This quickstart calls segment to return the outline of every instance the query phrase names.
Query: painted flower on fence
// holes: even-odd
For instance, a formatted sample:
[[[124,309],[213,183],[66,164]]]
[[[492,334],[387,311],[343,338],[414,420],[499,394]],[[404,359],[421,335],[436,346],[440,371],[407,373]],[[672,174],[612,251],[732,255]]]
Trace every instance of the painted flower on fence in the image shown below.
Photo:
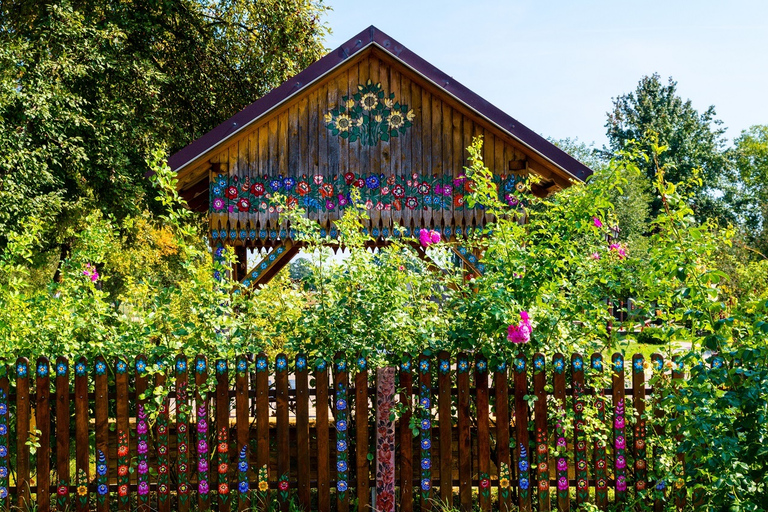
[[[521,320],[517,325],[511,324],[508,328],[508,333],[507,337],[510,342],[517,344],[526,343],[530,341],[530,337],[532,332],[532,328],[527,311],[521,311],[520,314]]]
[[[395,94],[391,92],[387,98],[380,83],[374,83],[369,79],[365,85],[358,85],[358,91],[350,97],[344,95],[340,104],[324,116],[326,127],[334,135],[353,142],[359,140],[364,146],[375,146],[380,140],[385,142],[394,137],[405,134],[407,128],[411,127],[415,114],[408,106],[395,101]]]

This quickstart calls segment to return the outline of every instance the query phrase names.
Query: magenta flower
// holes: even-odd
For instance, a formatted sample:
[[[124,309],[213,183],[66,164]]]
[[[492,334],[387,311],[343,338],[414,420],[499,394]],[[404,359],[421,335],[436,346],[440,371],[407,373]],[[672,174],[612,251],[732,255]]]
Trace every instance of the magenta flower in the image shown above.
[[[600,254],[597,252],[593,252],[591,256],[593,260],[600,260]]]
[[[593,217],[593,221],[595,226],[599,228],[603,226],[603,225],[600,219],[596,217]]]
[[[143,441],[139,441],[137,448],[138,453],[141,454],[146,454],[148,450],[148,447],[147,442],[142,440]]]
[[[617,416],[615,420],[615,428],[618,429],[623,429],[625,426],[625,421],[623,416]]]
[[[624,436],[617,436],[615,441],[615,445],[616,449],[625,449],[626,445]]]
[[[610,244],[609,249],[611,251],[615,251],[618,255],[620,260],[625,258],[626,256],[626,248],[622,245],[624,244],[619,244],[613,243],[615,244]]]
[[[213,206],[215,210],[220,210],[224,209],[225,205],[224,201],[220,198],[216,198],[213,202]]]
[[[526,343],[530,341],[532,329],[529,319],[529,314],[525,311],[520,312],[521,320],[518,325],[508,325],[508,333],[507,337],[510,342],[517,344]]]
[[[202,494],[207,494],[209,490],[209,486],[207,481],[203,480],[204,481],[199,482],[198,489],[199,493]]]
[[[616,490],[621,492],[626,491],[627,487],[626,478],[623,476],[619,476],[616,482]]]
[[[86,264],[86,268],[83,272],[83,275],[87,276],[92,282],[96,282],[99,278],[99,275],[96,269],[93,265],[89,263],[90,264]]]
[[[563,490],[568,490],[568,481],[566,477],[560,477],[558,480],[558,490],[564,491]]]
[[[147,473],[148,469],[148,465],[147,462],[142,460],[138,464],[138,472],[139,474],[143,474]]]
[[[559,458],[557,462],[557,469],[560,471],[566,471],[567,469],[567,462],[565,458]]]
[[[198,471],[200,472],[204,472],[208,471],[209,466],[208,465],[208,461],[205,459],[200,459],[198,462]]]
[[[426,248],[433,244],[440,242],[441,236],[439,232],[433,230],[429,231],[425,229],[421,229],[419,235],[420,244],[425,248]]]
[[[616,459],[616,468],[621,469],[625,468],[626,466],[626,461],[624,457],[619,455]]]
[[[564,437],[559,437],[557,441],[557,446],[560,447],[565,447],[566,445],[566,441]]]
[[[144,495],[148,494],[149,490],[149,486],[147,482],[143,481],[139,483],[138,488],[138,494],[143,495]]]
[[[137,424],[137,433],[142,435],[147,433],[147,425],[145,422],[141,421]]]

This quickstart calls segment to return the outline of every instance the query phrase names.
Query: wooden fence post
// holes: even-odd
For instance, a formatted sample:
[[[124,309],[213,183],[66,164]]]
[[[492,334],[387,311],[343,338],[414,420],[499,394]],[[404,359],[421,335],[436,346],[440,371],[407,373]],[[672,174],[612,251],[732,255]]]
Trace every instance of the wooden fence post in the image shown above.
[[[574,436],[574,459],[576,482],[576,502],[577,508],[582,504],[588,502],[589,494],[589,488],[587,466],[587,443],[584,436],[584,397],[585,393],[584,372],[585,361],[581,354],[574,354],[571,359],[573,380]]]
[[[638,493],[646,490],[647,482],[646,441],[645,396],[645,365],[644,357],[639,354],[635,354],[632,359],[633,406],[635,413],[633,452],[635,463],[634,471],[635,479],[635,489]],[[645,510],[646,507],[642,504],[638,504],[636,510]]]
[[[189,434],[190,422],[190,409],[188,387],[188,365],[187,358],[183,355],[177,355],[175,363],[176,401],[177,479],[177,489],[178,511],[183,512],[188,512],[190,507],[190,498],[191,488],[189,475],[191,470],[190,465],[190,454],[191,446]]]
[[[288,511],[290,491],[290,456],[288,396],[288,358],[282,353],[277,355],[275,362],[276,373],[275,377],[276,399],[277,439],[277,459],[278,493],[281,510],[284,512]]]
[[[477,423],[478,468],[479,484],[478,493],[481,511],[490,511],[491,504],[490,481],[490,415],[488,381],[488,361],[483,355],[477,355],[475,363],[475,376]]]
[[[438,409],[439,431],[439,454],[440,466],[439,470],[440,486],[440,501],[450,508],[453,504],[452,457],[452,425],[451,410],[452,406],[451,389],[451,366],[449,353],[442,350],[438,355]]]
[[[50,510],[50,504],[50,400],[50,367],[49,360],[45,357],[39,357],[36,364],[36,403],[35,407],[36,427],[39,432],[36,467],[37,473],[37,484],[36,503],[40,511]]]
[[[299,354],[296,358],[296,370],[295,374],[297,395],[296,400],[297,459],[297,478],[298,500],[305,510],[310,510],[310,458],[309,427],[309,401],[307,360],[305,355]]]
[[[431,403],[432,399],[431,378],[431,366],[429,357],[422,354],[419,359],[419,405],[417,409],[420,413],[421,418],[419,423],[421,452],[418,465],[421,469],[420,488],[420,505],[422,511],[429,511],[432,507],[432,472],[431,468],[432,462],[432,432]]]
[[[159,409],[155,427],[157,443],[156,445],[158,474],[157,481],[157,488],[158,508],[159,512],[170,512],[170,481],[169,474],[170,470],[169,457],[170,450],[169,441],[169,403],[168,390],[164,389],[166,385],[168,371],[164,360],[156,362],[159,372],[155,377],[155,385],[157,389],[162,389],[165,395]],[[177,396],[177,408],[179,402]]]
[[[536,484],[539,508],[540,511],[549,511],[551,506],[550,499],[549,485],[550,475],[549,471],[547,411],[546,372],[546,362],[543,354],[536,353],[533,360],[534,388],[535,399],[534,412],[536,451]]]
[[[149,485],[150,465],[148,444],[149,440],[149,427],[147,419],[146,405],[147,401],[144,395],[146,393],[148,380],[147,373],[147,361],[145,355],[137,355],[135,362],[136,377],[135,382],[135,388],[137,408],[136,426],[137,454],[137,499],[139,512],[149,512],[150,508],[149,497]]]
[[[238,486],[238,512],[244,512],[249,510],[251,506],[251,496],[250,481],[251,473],[249,459],[250,451],[249,446],[250,432],[249,409],[249,390],[248,386],[249,372],[248,358],[240,355],[236,361],[236,432],[238,465],[237,463]],[[299,445],[299,455],[303,446]]]
[[[607,484],[608,480],[607,467],[607,444],[602,440],[598,438],[593,442],[593,464],[595,479],[595,503],[598,508],[602,510],[607,508],[608,502]],[[595,407],[597,411],[597,417],[598,423],[601,427],[605,427],[605,402],[603,396],[603,391],[601,378],[603,371],[603,360],[602,355],[598,353],[594,353],[591,358],[591,366],[593,371],[597,376],[598,385],[594,388],[595,398]]]
[[[196,444],[198,486],[198,509],[204,511],[210,510],[210,478],[209,473],[210,443],[211,437],[209,433],[210,417],[208,394],[202,389],[206,383],[208,374],[207,360],[205,356],[199,354],[195,360],[195,391],[197,445]]]
[[[336,446],[337,504],[338,512],[349,512],[349,493],[348,489],[349,479],[349,466],[350,462],[348,440],[348,383],[347,364],[344,354],[340,352],[334,356],[335,390],[334,408],[336,423]]]
[[[329,387],[328,364],[325,360],[321,359],[315,362],[316,404],[317,459],[318,493],[318,512],[330,512],[330,469],[329,448],[330,444],[329,437]]]
[[[410,425],[412,414],[413,395],[412,382],[412,360],[410,355],[406,354],[400,365],[400,386],[401,390],[400,401],[404,408],[404,414],[400,417],[398,426],[400,433],[400,455],[399,459],[400,477],[400,510],[404,512],[413,512],[413,470],[412,466],[413,454],[413,437]]]
[[[16,364],[16,406],[17,422],[16,426],[17,438],[17,461],[16,465],[17,477],[17,506],[21,509],[25,509],[31,505],[30,500],[30,449],[27,443],[30,433],[30,409],[29,366],[27,358],[18,358]]]
[[[358,510],[366,510],[370,508],[371,500],[369,484],[370,480],[370,467],[368,459],[368,382],[367,359],[362,355],[358,355],[357,362],[357,373],[355,377],[355,420],[356,440],[355,445],[357,486],[356,490],[358,502]]]
[[[0,475],[0,505],[4,510],[8,510],[10,502],[9,483],[9,463],[10,449],[9,440],[10,436],[9,409],[8,396],[9,398],[9,369],[5,359],[0,359],[0,467],[5,468]]]
[[[376,499],[373,509],[379,512],[395,512],[395,426],[391,416],[394,408],[395,386],[395,369],[391,367],[377,369],[376,376],[376,465]]]
[[[130,478],[131,446],[129,430],[129,405],[128,382],[128,362],[118,358],[115,363],[116,417],[117,439],[117,463],[118,475],[117,479],[118,489],[118,510],[129,510],[131,498],[130,485]]]
[[[530,469],[528,423],[529,415],[528,404],[524,397],[528,394],[526,363],[525,354],[520,353],[515,357],[514,366],[515,378],[514,382],[515,396],[515,414],[516,448],[518,467],[518,483],[519,511],[524,512],[531,512]]]
[[[655,495],[653,512],[663,512],[664,508],[664,500],[663,498],[666,494],[667,482],[659,481],[654,484],[655,487],[654,492]],[[661,394],[661,386],[657,386],[654,390],[652,395],[654,410],[654,414],[657,419],[664,417],[664,412],[661,406],[661,402],[664,398]],[[660,354],[654,353],[651,357],[653,371],[660,376],[664,371],[664,359]],[[654,446],[654,467],[658,464],[660,452],[658,446]],[[654,426],[654,431],[656,435],[663,435],[663,427],[658,424]]]
[[[56,381],[55,385],[56,395],[56,467],[58,479],[57,485],[56,504],[58,510],[66,510],[69,506],[70,462],[70,408],[69,367],[68,360],[62,356],[56,359]]]
[[[89,415],[88,378],[89,373],[87,360],[82,356],[75,365],[75,417],[76,483],[78,488],[82,485],[88,485],[90,476]],[[96,472],[97,511],[105,510],[102,504],[108,494],[108,487],[106,483],[108,473],[106,439],[106,416],[101,412],[98,404],[106,401],[106,379],[95,378],[95,391],[94,410],[99,414],[95,414],[95,435],[96,445],[94,453],[96,461]],[[89,510],[88,495],[82,496],[76,491],[76,512],[85,512]],[[102,358],[101,364],[106,371],[106,365]]]
[[[216,376],[216,451],[218,506],[220,512],[230,512],[231,494],[229,484],[229,426],[230,410],[228,364],[225,359],[217,359],[215,368]]]
[[[626,463],[625,406],[624,359],[622,354],[616,353],[612,357],[612,387],[614,414],[613,421],[615,496],[615,502],[620,503],[626,500],[627,494]]]
[[[563,424],[566,407],[566,392],[565,377],[569,366],[562,354],[558,353],[553,356],[553,364],[555,372],[553,378],[553,386],[554,396],[560,416],[557,421],[555,432],[557,456],[555,460],[556,490],[557,488],[557,510],[564,511],[570,510],[570,499],[568,481],[568,471],[567,440],[565,436],[565,425]]]
[[[511,491],[512,475],[510,465],[510,451],[509,432],[510,422],[507,369],[507,363],[503,361],[497,365],[494,380],[496,407],[496,428],[499,477],[498,486],[499,506],[500,512],[509,512],[511,508]]]
[[[256,356],[256,416],[257,438],[257,452],[256,456],[258,477],[259,506],[269,509],[269,464],[270,460],[269,447],[269,418],[270,414],[269,403],[269,362],[265,353],[261,352]]]
[[[472,460],[471,456],[470,403],[469,372],[471,365],[468,357],[464,352],[457,355],[457,361],[458,421],[458,464],[459,486],[459,500],[462,511],[467,512],[472,510]]]

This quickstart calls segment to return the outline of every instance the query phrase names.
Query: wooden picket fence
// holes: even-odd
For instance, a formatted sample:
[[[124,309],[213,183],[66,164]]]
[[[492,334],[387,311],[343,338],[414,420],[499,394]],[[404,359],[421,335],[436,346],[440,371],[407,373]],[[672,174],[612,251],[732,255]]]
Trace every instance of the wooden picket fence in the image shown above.
[[[291,500],[308,510],[382,510],[430,510],[438,499],[469,511],[477,502],[482,510],[567,510],[589,500],[602,509],[647,491],[647,504],[660,511],[666,498],[683,507],[686,493],[647,478],[653,460],[646,442],[645,420],[655,397],[646,385],[647,373],[668,371],[662,356],[654,355],[649,367],[639,354],[626,364],[620,353],[605,362],[600,354],[525,358],[521,355],[492,369],[482,356],[437,354],[412,358],[377,381],[365,358],[308,361],[302,354],[291,361],[282,354],[271,361],[263,353],[230,361],[180,357],[167,366],[148,372],[149,361],[141,355],[133,362],[77,359],[37,360],[33,366],[22,357],[0,377],[0,509],[36,503],[37,510],[256,510],[271,499],[286,511]],[[608,443],[588,438],[583,428],[585,399],[598,395],[605,397],[594,404],[610,438]],[[568,435],[548,411],[573,410],[575,428]],[[591,388],[592,376],[607,371],[613,383],[609,388]],[[394,425],[388,425],[398,404],[408,404]],[[209,372],[215,374],[215,389],[205,390]],[[681,368],[673,365],[672,378],[682,378]],[[155,398],[153,387],[169,390]],[[394,465],[383,465],[394,451]]]

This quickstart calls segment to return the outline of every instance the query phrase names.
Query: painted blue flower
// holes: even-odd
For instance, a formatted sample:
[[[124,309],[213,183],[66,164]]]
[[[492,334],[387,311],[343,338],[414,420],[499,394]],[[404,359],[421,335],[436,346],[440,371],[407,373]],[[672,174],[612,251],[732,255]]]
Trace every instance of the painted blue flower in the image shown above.
[[[429,371],[429,361],[425,360],[421,360],[419,364],[419,367],[421,372],[425,372]]]
[[[186,370],[187,366],[187,365],[186,361],[182,360],[178,360],[176,363],[176,370],[178,373],[182,373]]]
[[[666,484],[664,480],[659,480],[656,485],[656,489],[659,491],[664,491],[666,487]]]
[[[346,370],[347,367],[346,362],[347,361],[341,360],[340,360],[336,362],[336,367],[337,371],[341,372]]]
[[[615,372],[619,372],[623,371],[624,367],[624,363],[623,358],[617,358],[614,362],[614,370]]]
[[[57,375],[61,376],[66,374],[67,370],[67,366],[65,363],[61,362],[57,364],[56,369]]]
[[[723,365],[723,361],[719,358],[714,358],[712,366],[716,369],[721,368]]]
[[[684,369],[684,365],[682,361],[678,361],[676,364],[676,367],[677,371],[681,371]]]
[[[424,450],[429,450],[431,447],[431,440],[427,438],[421,440],[421,449]]]
[[[592,367],[594,370],[601,371],[603,367],[602,364],[602,360],[600,359],[594,359],[592,362]]]
[[[107,468],[106,464],[99,464],[96,466],[97,474],[103,476],[107,474]]]
[[[101,361],[97,361],[95,365],[95,371],[97,375],[104,375],[106,371],[106,365],[105,363]]]
[[[564,360],[560,358],[559,358],[554,361],[554,367],[556,372],[561,373],[564,369]]]
[[[367,365],[367,362],[365,358],[364,357],[360,357],[357,362],[358,366],[359,369],[362,370],[366,369]]]
[[[327,364],[325,360],[323,359],[319,359],[316,363],[316,369],[319,371],[325,371]]]
[[[283,185],[286,190],[292,189],[295,185],[296,184],[295,179],[291,177],[288,177],[283,180]]]
[[[424,491],[429,491],[431,488],[431,483],[430,479],[424,478],[426,479],[422,479],[421,484],[421,489]]]
[[[37,373],[40,377],[44,377],[48,375],[48,365],[45,363],[39,363],[37,367]]]
[[[305,357],[301,356],[297,358],[296,366],[298,370],[303,370],[305,369],[307,365],[307,361]]]
[[[337,451],[338,451],[342,452],[347,450],[347,444],[345,440],[339,440],[337,443]]]
[[[342,480],[341,480],[337,482],[337,491],[341,492],[345,492],[347,489],[347,482]]]
[[[218,184],[219,187],[223,188],[227,186],[227,182],[224,176],[223,175],[219,175],[217,184]]]
[[[342,432],[346,431],[347,429],[347,422],[343,420],[339,420],[336,424],[337,431]]]
[[[519,461],[518,466],[521,472],[528,471],[529,468],[527,460],[523,460],[525,459]]]
[[[206,364],[205,360],[201,359],[198,359],[196,363],[196,370],[198,373],[202,373],[206,371]]]
[[[246,481],[241,481],[238,486],[238,489],[241,494],[245,494],[248,493],[249,489],[249,483]]]
[[[3,445],[0,445],[0,457],[6,457],[8,453],[7,447]]]
[[[342,399],[338,399],[336,403],[337,410],[342,411],[340,410],[344,410],[347,408],[347,404],[346,400]]]
[[[421,420],[421,429],[423,430],[427,430],[431,428],[431,421],[428,419],[426,418]]]
[[[83,376],[87,373],[87,368],[85,364],[81,362],[78,362],[75,367],[75,371],[77,376]]]
[[[4,499],[8,496],[8,492],[6,487],[0,487],[0,499]]]
[[[7,405],[4,403],[0,403],[0,415],[6,415],[7,413]]]
[[[374,175],[372,175],[365,179],[366,185],[369,189],[374,189],[379,187],[380,182],[378,177]]]
[[[8,432],[8,430],[7,425],[3,424],[0,424],[0,436],[6,435]]]
[[[487,364],[485,360],[479,360],[476,365],[476,367],[478,371],[483,372],[486,370],[487,366]]]
[[[464,372],[468,370],[468,361],[462,359],[462,360],[459,361],[457,367],[459,371],[460,372]]]
[[[583,362],[581,358],[575,358],[572,363],[574,371],[581,371],[583,367]]]
[[[443,373],[447,373],[450,369],[450,365],[448,361],[446,360],[441,360],[439,364],[439,370]]]
[[[515,361],[515,368],[518,372],[522,372],[525,368],[525,360],[521,358],[517,358]]]
[[[227,363],[222,360],[218,360],[217,363],[216,368],[218,373],[224,373],[227,369]]]
[[[410,361],[402,361],[400,367],[401,365],[401,370],[405,372],[409,372],[411,367],[411,365]]]
[[[22,378],[26,376],[27,374],[27,367],[25,364],[21,363],[17,365],[17,376]]]
[[[101,484],[97,486],[97,491],[99,495],[106,495],[108,492],[108,486],[105,484]]]
[[[214,186],[213,189],[214,196],[220,196],[221,194],[221,188],[218,186]]]
[[[429,470],[431,467],[431,460],[428,458],[423,458],[421,461],[421,468],[424,470]]]
[[[243,472],[249,471],[248,470],[248,463],[245,461],[240,461],[238,464],[238,471]]]
[[[426,205],[431,205],[432,203],[432,197],[428,195],[427,195],[423,197],[423,203]]]
[[[529,487],[529,482],[527,478],[520,478],[519,481],[519,487],[523,490],[527,490]]]
[[[0,467],[0,478],[7,478],[8,476],[8,471],[7,467]]]
[[[663,367],[663,361],[660,359],[655,359],[654,362],[654,367],[656,371],[662,371]]]
[[[116,365],[116,369],[118,373],[125,373],[127,369],[127,365],[124,361],[120,360],[121,361],[118,361]]]
[[[267,363],[266,359],[260,357],[257,361],[256,365],[257,369],[258,370],[262,371],[267,369]]]
[[[282,181],[278,179],[274,179],[270,181],[270,187],[271,187],[273,191],[277,191],[281,188],[282,184]]]
[[[420,406],[425,409],[429,409],[431,404],[430,399],[427,397],[422,397],[420,400]]]
[[[340,460],[337,463],[337,470],[340,472],[346,472],[348,468],[346,461]]]
[[[242,359],[238,361],[237,366],[237,371],[240,372],[245,372],[247,369],[247,364],[246,360]]]
[[[544,361],[543,357],[537,357],[534,361],[534,365],[535,369],[540,370],[544,367]]]
[[[276,360],[276,368],[279,370],[284,370],[287,366],[287,359],[284,357],[278,357]]]
[[[140,360],[136,361],[136,371],[139,373],[143,373],[146,369],[146,362],[143,360]]]
[[[633,365],[635,372],[639,372],[643,370],[643,360],[639,359],[637,359],[633,361]]]
[[[497,369],[498,372],[502,372],[506,370],[507,366],[505,361],[502,361],[502,362],[498,364]]]

